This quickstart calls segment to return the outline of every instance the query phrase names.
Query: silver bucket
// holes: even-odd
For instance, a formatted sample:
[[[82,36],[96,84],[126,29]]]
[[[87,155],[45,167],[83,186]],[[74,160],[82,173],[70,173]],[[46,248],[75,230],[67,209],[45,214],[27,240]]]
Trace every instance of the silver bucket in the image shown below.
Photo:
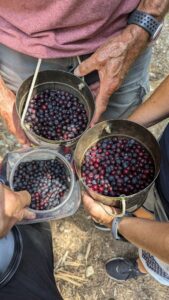
[[[158,143],[155,138],[147,129],[140,125],[130,121],[124,120],[111,120],[107,121],[103,121],[92,128],[85,132],[78,142],[74,154],[75,168],[82,185],[89,193],[94,199],[104,204],[108,205],[122,208],[122,215],[124,215],[126,210],[130,212],[137,210],[138,208],[142,206],[146,199],[149,191],[153,183],[156,179],[159,173],[160,169],[160,148]],[[111,137],[112,136],[120,136],[133,138],[145,147],[151,155],[153,159],[154,163],[155,171],[154,177],[152,181],[146,188],[142,190],[137,193],[127,196],[117,197],[112,197],[106,196],[99,194],[88,187],[86,185],[82,179],[81,174],[81,168],[85,153],[91,146],[100,140],[107,137]]]
[[[89,88],[85,82],[81,79],[77,77],[70,73],[64,71],[58,70],[49,70],[45,71],[39,72],[33,92],[32,97],[45,89],[62,89],[69,92],[78,97],[79,101],[84,104],[87,114],[88,118],[88,122],[86,130],[89,128],[90,122],[94,113],[95,106],[93,97],[91,92]],[[72,146],[77,142],[80,137],[80,135],[73,139],[64,141],[65,140],[49,140],[39,136],[30,130],[29,126],[25,126],[25,132],[27,136],[33,144],[43,146],[51,147],[56,148],[60,145]],[[24,107],[28,94],[33,77],[33,75],[23,82],[18,91],[16,97],[16,107],[20,120],[22,115]]]

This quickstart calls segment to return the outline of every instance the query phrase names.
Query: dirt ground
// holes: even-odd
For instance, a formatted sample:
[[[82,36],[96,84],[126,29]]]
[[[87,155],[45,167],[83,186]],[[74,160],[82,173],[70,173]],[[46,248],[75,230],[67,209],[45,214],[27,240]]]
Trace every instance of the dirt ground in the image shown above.
[[[156,300],[169,299],[168,288],[160,285],[148,275],[137,280],[131,280],[123,284],[110,280],[106,275],[104,266],[106,261],[111,258],[117,256],[136,257],[137,253],[137,249],[128,243],[114,241],[110,233],[102,232],[95,229],[91,220],[84,211],[82,205],[74,216],[65,219],[51,222],[53,238],[54,255],[55,263],[55,272],[57,279],[57,284],[62,294],[64,300],[150,300]],[[151,92],[169,72],[169,40],[168,36],[169,28],[169,17],[167,17],[161,36],[153,47],[153,57],[150,70],[150,74]],[[6,132],[2,123],[0,123],[0,156],[1,156],[19,146],[11,135]],[[152,132],[158,137],[166,122],[162,122],[161,124],[152,128]]]

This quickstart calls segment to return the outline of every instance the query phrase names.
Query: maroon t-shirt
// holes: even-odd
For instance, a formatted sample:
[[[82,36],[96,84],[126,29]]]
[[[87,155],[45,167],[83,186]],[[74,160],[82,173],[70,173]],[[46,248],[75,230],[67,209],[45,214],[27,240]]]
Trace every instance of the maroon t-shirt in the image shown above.
[[[128,14],[136,8],[140,1],[138,0],[26,0],[0,0],[0,43],[1,43],[15,50],[35,57],[50,58],[68,57],[78,55],[90,53],[94,51],[111,36],[121,31],[126,26]]]

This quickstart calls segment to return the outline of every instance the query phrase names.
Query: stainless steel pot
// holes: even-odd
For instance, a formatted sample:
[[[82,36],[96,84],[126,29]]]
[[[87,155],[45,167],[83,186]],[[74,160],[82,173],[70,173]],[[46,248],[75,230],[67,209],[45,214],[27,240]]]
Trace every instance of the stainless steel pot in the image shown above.
[[[45,89],[56,89],[60,88],[66,91],[70,92],[79,98],[79,101],[83,103],[87,112],[88,118],[88,122],[86,130],[88,129],[91,120],[94,113],[95,106],[93,97],[91,92],[89,88],[85,82],[81,79],[77,77],[70,73],[64,71],[58,70],[49,70],[45,71],[39,72],[33,92],[32,96]],[[25,132],[28,137],[35,145],[39,145],[51,147],[55,148],[59,145],[63,145],[70,146],[75,144],[80,137],[80,136],[70,140],[65,141],[61,140],[53,141],[55,140],[49,140],[37,135],[33,132],[32,132],[28,126],[25,126]],[[23,110],[28,94],[32,80],[33,76],[31,76],[23,82],[18,91],[16,97],[16,106],[19,117],[21,118]]]
[[[147,129],[140,125],[130,121],[124,120],[111,120],[107,121],[104,121],[98,124],[84,133],[78,142],[75,151],[74,155],[75,167],[79,178],[83,186],[89,193],[94,199],[104,204],[108,205],[122,208],[122,212],[121,216],[125,214],[125,210],[130,211],[134,211],[141,207],[145,201],[151,186],[157,177],[159,173],[160,167],[160,150],[159,145],[155,138]],[[155,172],[154,177],[151,183],[144,189],[135,194],[129,196],[115,197],[110,197],[99,194],[88,187],[85,184],[81,177],[81,167],[86,151],[94,144],[100,140],[107,137],[111,137],[112,136],[121,136],[133,138],[143,145],[147,149],[151,155],[153,159],[155,168]]]

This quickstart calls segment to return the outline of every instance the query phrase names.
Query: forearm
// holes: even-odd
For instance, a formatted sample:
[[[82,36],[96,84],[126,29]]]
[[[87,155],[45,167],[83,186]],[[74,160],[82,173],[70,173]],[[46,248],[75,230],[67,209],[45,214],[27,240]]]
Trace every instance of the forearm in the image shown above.
[[[169,1],[167,0],[162,0],[164,1],[158,0],[142,0],[139,5],[138,8],[140,10],[152,15],[157,18],[157,19],[162,20],[169,9]]]
[[[11,108],[12,108],[14,104],[16,99],[15,95],[6,85],[2,77],[0,75],[0,116],[1,114],[2,118],[5,118],[6,114],[6,109],[11,110]]]
[[[151,96],[151,97],[136,109],[128,119],[132,121],[140,124],[146,127],[148,127],[155,124],[169,116],[169,75],[160,85]]]
[[[135,60],[142,52],[148,45],[150,40],[149,35],[146,30],[145,30],[139,26],[134,24],[130,25],[128,25],[124,31],[124,34],[128,35],[128,44],[129,50],[127,54],[127,58],[125,64],[126,72]],[[162,20],[169,9],[169,0],[159,1],[161,0],[143,0],[145,1],[140,1],[140,3],[137,9],[145,12],[149,14],[150,14],[156,18],[161,21]]]
[[[1,108],[5,102],[6,105],[8,101],[8,97],[15,99],[15,97],[14,93],[10,90],[9,89],[6,85],[2,77],[0,75],[0,102]]]
[[[167,223],[161,223],[156,221],[152,221],[144,219],[136,218],[132,218],[126,217],[120,222],[119,226],[119,230],[120,234],[133,244],[139,248],[141,248],[146,251],[147,251],[163,261],[167,263],[169,263],[169,224]]]

